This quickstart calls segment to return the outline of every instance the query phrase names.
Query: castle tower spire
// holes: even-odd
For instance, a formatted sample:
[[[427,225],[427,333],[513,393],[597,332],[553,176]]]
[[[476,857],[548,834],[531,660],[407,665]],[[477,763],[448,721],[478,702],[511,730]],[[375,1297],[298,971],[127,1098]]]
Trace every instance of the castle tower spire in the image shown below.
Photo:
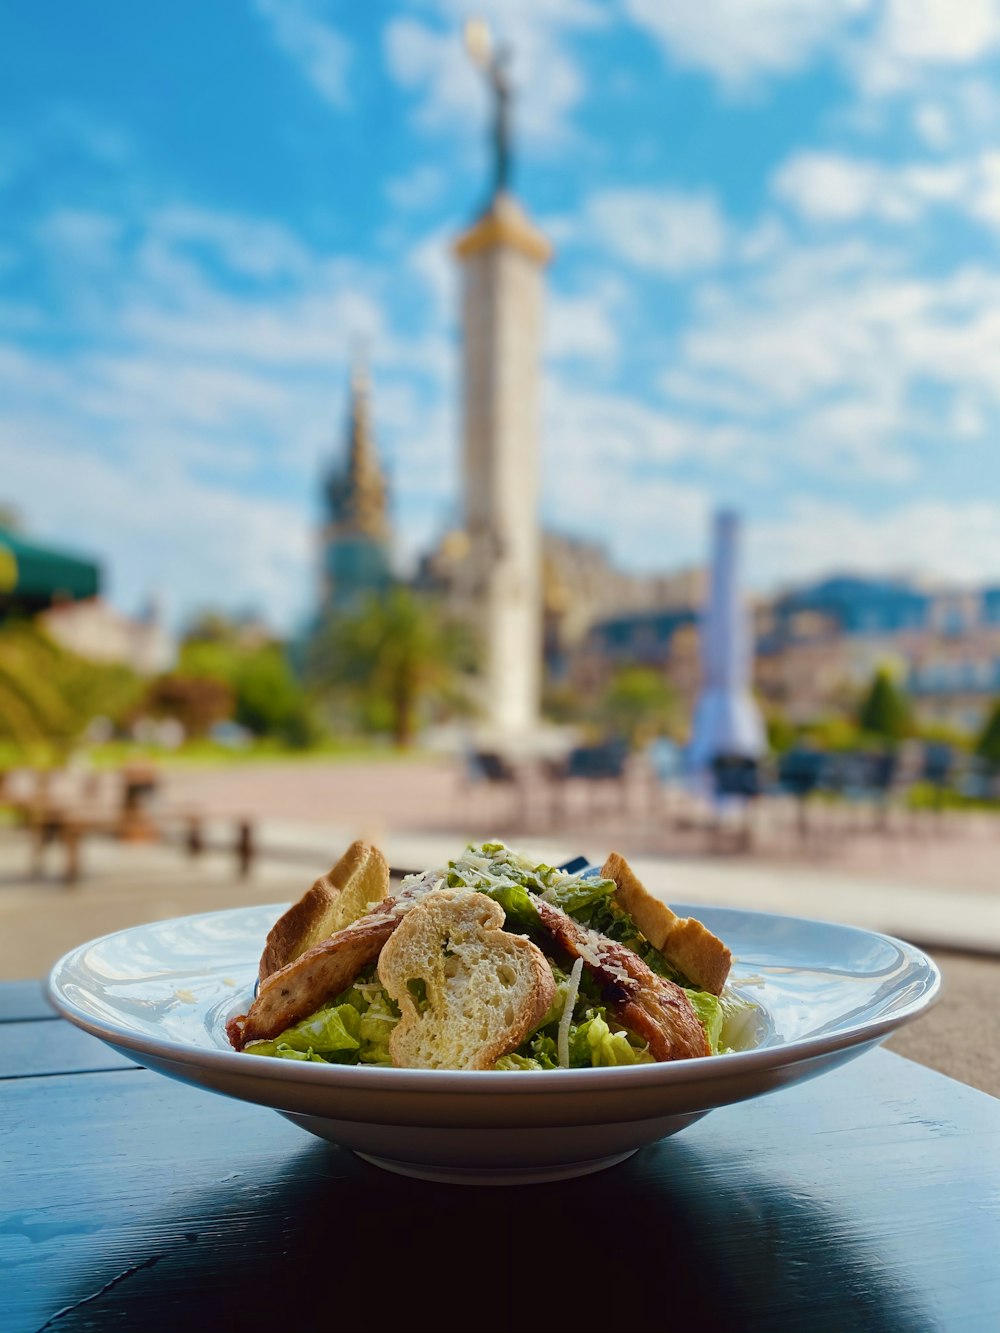
[[[387,489],[378,456],[371,422],[371,392],[370,379],[366,365],[359,358],[352,369],[348,415],[346,467],[338,485],[331,487],[331,498],[338,509],[341,523],[357,534],[380,542],[388,539]]]
[[[389,552],[390,538],[388,490],[375,443],[371,414],[371,385],[366,365],[357,357],[350,378],[345,448],[341,463],[329,474],[325,487],[326,513],[322,534],[324,603],[328,610],[347,610],[368,594],[383,591],[391,581]]]

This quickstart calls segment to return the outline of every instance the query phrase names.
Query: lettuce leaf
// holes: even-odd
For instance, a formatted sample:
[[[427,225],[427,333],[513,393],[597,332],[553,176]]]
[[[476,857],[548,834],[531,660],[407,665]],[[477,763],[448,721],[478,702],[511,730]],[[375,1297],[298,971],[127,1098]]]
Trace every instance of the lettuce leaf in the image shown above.
[[[309,1060],[333,1063],[390,1065],[389,1038],[399,1018],[399,1010],[378,983],[376,970],[373,966],[358,978],[354,985],[303,1021],[287,1029],[273,1040],[249,1043],[246,1048],[249,1053],[289,1059]]]
[[[360,1034],[361,1016],[352,1005],[344,1004],[323,1008],[301,1022],[288,1028],[272,1041],[251,1042],[246,1048],[251,1054],[272,1055],[281,1058],[318,1058],[330,1062],[343,1062],[343,1055],[360,1050]]]
[[[595,1013],[570,1033],[570,1066],[589,1064],[593,1067],[628,1065],[653,1062],[653,1058],[643,1042],[623,1029],[613,1031],[602,1014]]]
[[[261,1041],[248,1044],[246,1050],[251,1054],[275,1056],[279,1058],[325,1063],[329,1061],[309,1048],[305,1051],[299,1050],[284,1042],[278,1041]]]
[[[615,891],[616,885],[613,880],[596,877],[578,878],[574,877],[561,883],[557,881],[544,887],[544,895],[548,900],[574,918],[580,919],[582,914],[608,899]]]
[[[723,1009],[718,997],[707,991],[688,989],[686,994],[697,1016],[705,1029],[712,1054],[718,1054],[723,1021]]]
[[[497,1070],[540,1070],[546,1067],[534,1058],[513,1053],[499,1058],[493,1067]]]
[[[498,903],[503,909],[506,917],[505,928],[509,930],[514,929],[530,933],[537,931],[540,927],[538,912],[529,892],[524,887],[512,885],[503,887],[485,886],[478,890]]]
[[[389,1040],[392,1032],[399,1020],[399,1011],[382,989],[373,993],[367,1007],[360,1017],[359,1035],[361,1043],[358,1057],[360,1063],[388,1065],[392,1063],[389,1051]]]
[[[725,991],[721,997],[708,992],[688,989],[687,995],[707,1034],[712,1054],[724,1054],[753,1045],[753,1034],[758,1006],[743,997]]]

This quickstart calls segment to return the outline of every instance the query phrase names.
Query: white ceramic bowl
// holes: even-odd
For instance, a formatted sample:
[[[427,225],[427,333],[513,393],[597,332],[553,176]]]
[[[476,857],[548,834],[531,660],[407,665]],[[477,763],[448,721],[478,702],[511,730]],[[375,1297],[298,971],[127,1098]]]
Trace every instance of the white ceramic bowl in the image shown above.
[[[731,984],[759,1006],[755,1048],[726,1055],[642,1066],[542,1072],[433,1071],[326,1065],[253,1056],[231,1050],[224,1031],[227,1018],[248,1008],[264,937],[286,905],[230,910],[137,926],[78,947],[57,963],[48,981],[51,1000],[66,1018],[148,1068],[196,1086],[276,1109],[295,1123],[390,1170],[437,1180],[511,1184],[579,1175],[614,1164],[640,1147],[676,1132],[713,1109],[811,1078],[854,1058],[930,1006],[940,990],[940,972],[921,951],[894,938],[850,927],[756,912],[675,905],[677,912],[697,915],[735,954]]]

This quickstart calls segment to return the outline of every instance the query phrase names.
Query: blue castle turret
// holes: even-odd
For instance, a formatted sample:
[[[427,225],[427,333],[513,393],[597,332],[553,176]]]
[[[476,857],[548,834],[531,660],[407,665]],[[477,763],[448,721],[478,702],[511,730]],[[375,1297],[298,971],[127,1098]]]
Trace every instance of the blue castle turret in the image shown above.
[[[329,474],[323,487],[324,521],[322,532],[322,613],[336,614],[353,611],[370,595],[384,592],[392,582],[387,486],[378,459],[371,427],[369,379],[362,369],[355,368],[351,380],[345,456]]]

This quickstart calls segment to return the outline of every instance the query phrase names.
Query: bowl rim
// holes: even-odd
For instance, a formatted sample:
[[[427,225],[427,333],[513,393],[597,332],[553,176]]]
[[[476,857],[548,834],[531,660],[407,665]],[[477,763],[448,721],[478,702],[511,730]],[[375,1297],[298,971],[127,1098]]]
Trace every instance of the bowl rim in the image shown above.
[[[892,935],[842,923],[738,907],[677,903],[672,905],[682,912],[724,912],[751,919],[765,919],[877,941],[897,948],[922,980],[918,992],[890,1015],[851,1023],[835,1030],[737,1052],[638,1065],[565,1070],[501,1071],[506,1074],[531,1073],[530,1081],[515,1077],[499,1077],[496,1070],[399,1069],[385,1066],[355,1066],[247,1057],[246,1053],[138,1033],[124,1025],[97,1018],[71,1000],[61,989],[62,974],[88,950],[133,932],[157,926],[223,918],[254,911],[281,913],[288,904],[253,904],[143,923],[105,934],[70,949],[51,967],[44,989],[56,1012],[78,1027],[115,1048],[142,1053],[171,1066],[223,1071],[242,1078],[388,1093],[447,1091],[454,1095],[523,1096],[534,1088],[547,1095],[619,1090],[675,1083],[705,1082],[803,1062],[857,1045],[874,1043],[924,1013],[940,998],[942,979],[939,967],[923,950]]]

